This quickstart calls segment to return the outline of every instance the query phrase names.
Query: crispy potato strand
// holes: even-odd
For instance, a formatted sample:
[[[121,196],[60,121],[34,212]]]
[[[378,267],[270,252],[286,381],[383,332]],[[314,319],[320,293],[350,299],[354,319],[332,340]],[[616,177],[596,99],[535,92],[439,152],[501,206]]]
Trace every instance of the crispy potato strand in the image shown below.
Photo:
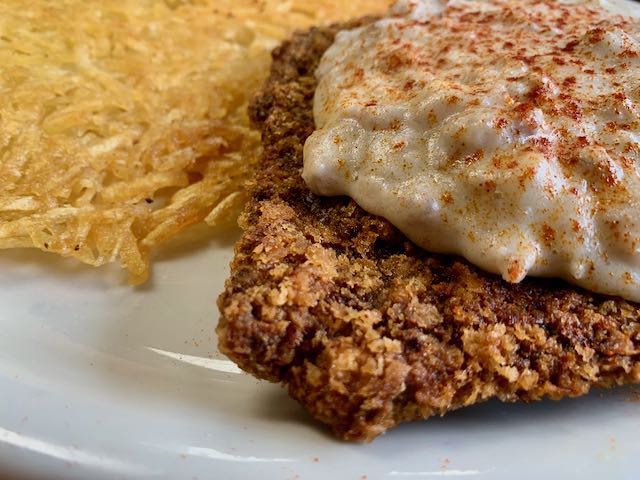
[[[71,257],[95,266],[118,260],[130,273],[132,282],[139,283],[147,279],[151,250],[194,223],[204,220],[213,225],[242,202],[245,182],[250,178],[260,150],[259,134],[249,127],[246,108],[250,96],[267,76],[270,50],[294,29],[384,10],[387,0],[353,0],[344,6],[340,0],[299,0],[287,1],[209,0],[195,1],[106,0],[89,4],[76,0],[62,0],[58,2],[5,0],[0,9],[0,248],[33,247]]]

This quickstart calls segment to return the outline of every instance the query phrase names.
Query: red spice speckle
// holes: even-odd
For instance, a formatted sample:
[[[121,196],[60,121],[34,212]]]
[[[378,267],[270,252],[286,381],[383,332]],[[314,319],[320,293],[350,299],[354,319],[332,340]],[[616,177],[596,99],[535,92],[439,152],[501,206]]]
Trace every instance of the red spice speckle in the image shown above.
[[[565,52],[570,53],[572,53],[575,49],[575,48],[579,43],[579,41],[577,40],[573,40],[569,42],[561,49]]]
[[[508,124],[508,120],[504,118],[498,118],[495,123],[496,128],[502,129],[506,128]]]
[[[541,236],[543,241],[545,245],[549,247],[552,246],[555,241],[556,237],[556,233],[554,229],[547,224],[546,223],[542,225],[542,232]]]

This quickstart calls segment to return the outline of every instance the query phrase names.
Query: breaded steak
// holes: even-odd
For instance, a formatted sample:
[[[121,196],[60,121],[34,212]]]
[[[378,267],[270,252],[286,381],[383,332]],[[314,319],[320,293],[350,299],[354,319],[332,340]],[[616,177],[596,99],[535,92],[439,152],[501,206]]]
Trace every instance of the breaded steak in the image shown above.
[[[527,401],[583,395],[593,386],[604,387],[640,381],[640,306],[617,298],[596,295],[555,280],[531,279],[511,285],[457,257],[430,254],[416,247],[384,219],[367,214],[348,198],[320,198],[310,193],[301,177],[303,144],[314,129],[312,103],[315,86],[314,69],[340,27],[302,32],[276,50],[270,78],[251,109],[254,122],[263,130],[264,157],[240,224],[245,231],[236,248],[230,277],[218,302],[221,313],[218,329],[220,350],[254,376],[286,385],[292,397],[344,439],[368,441],[401,422],[425,418],[495,397],[505,401]]]

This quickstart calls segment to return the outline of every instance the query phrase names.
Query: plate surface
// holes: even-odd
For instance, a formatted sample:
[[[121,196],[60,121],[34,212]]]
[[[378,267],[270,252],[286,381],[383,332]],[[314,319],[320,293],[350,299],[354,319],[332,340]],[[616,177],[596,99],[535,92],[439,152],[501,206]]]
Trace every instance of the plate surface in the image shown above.
[[[35,251],[0,251],[0,479],[124,479],[147,478],[186,479],[314,479],[339,478],[359,480],[446,477],[468,477],[480,479],[638,478],[640,445],[640,393],[628,388],[592,394],[580,399],[524,405],[490,402],[436,419],[405,425],[366,445],[347,444],[334,439],[277,386],[258,381],[242,373],[217,351],[215,299],[223,287],[237,230],[210,239],[198,231],[168,248],[156,262],[151,283],[141,288],[128,287],[118,267],[97,270]]]

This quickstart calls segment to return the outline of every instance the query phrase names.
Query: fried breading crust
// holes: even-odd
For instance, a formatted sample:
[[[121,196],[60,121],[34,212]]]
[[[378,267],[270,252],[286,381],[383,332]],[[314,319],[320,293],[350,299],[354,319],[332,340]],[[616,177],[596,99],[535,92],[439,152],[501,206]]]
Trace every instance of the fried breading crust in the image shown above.
[[[240,221],[244,233],[236,248],[229,281],[218,302],[221,313],[218,330],[220,350],[256,377],[286,384],[292,396],[343,439],[368,441],[401,422],[428,417],[496,397],[504,401],[525,401],[583,395],[593,386],[604,387],[639,381],[640,305],[590,293],[551,279],[528,279],[514,286],[455,257],[430,254],[417,248],[385,220],[368,214],[347,198],[321,198],[311,194],[301,178],[303,141],[313,132],[312,100],[316,84],[313,71],[338,30],[338,26],[299,33],[275,51],[271,77],[252,107],[252,118],[262,129],[265,150],[249,203]]]

